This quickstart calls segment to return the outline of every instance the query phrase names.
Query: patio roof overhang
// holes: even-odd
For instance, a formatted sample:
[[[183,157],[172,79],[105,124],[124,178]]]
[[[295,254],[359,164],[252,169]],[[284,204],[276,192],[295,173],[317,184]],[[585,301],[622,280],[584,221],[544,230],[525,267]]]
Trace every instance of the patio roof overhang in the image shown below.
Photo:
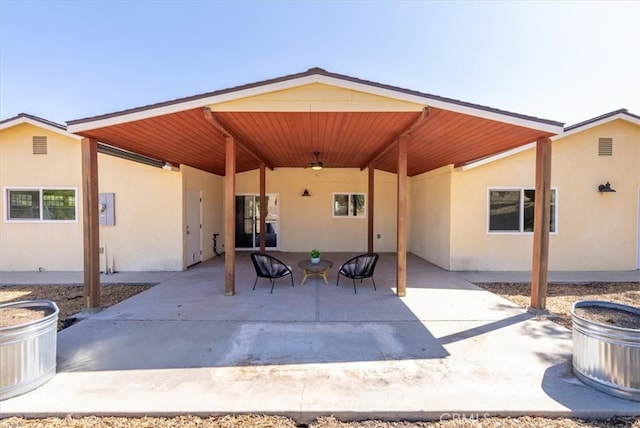
[[[397,172],[397,148],[395,143],[401,135],[407,140],[408,155],[407,174],[413,176],[450,164],[458,166],[562,132],[562,123],[502,111],[495,109],[331,73],[315,68],[303,73],[105,115],[67,122],[70,132],[125,150],[174,164],[182,164],[220,175],[225,175],[225,140],[222,128],[240,143],[236,158],[236,173],[257,169],[262,161],[268,168],[308,166],[317,150],[325,167],[350,168],[372,167],[393,173]]]
[[[532,307],[545,309],[549,224],[551,153],[550,137],[562,132],[562,123],[522,115],[337,74],[315,68],[298,74],[110,114],[68,122],[68,131],[82,136],[85,249],[85,300],[89,309],[99,305],[97,142],[175,165],[182,164],[220,175],[235,177],[235,173],[260,169],[261,207],[264,207],[265,168],[292,167],[309,167],[314,152],[320,152],[324,167],[369,169],[369,194],[373,196],[373,169],[397,173],[397,294],[405,296],[406,280],[407,227],[406,178],[449,165],[459,166],[536,141],[536,198],[532,276]],[[225,180],[225,248],[235,248],[235,179]],[[225,295],[235,294],[235,251],[225,251]],[[373,210],[370,202],[368,221],[369,251],[373,251]],[[261,251],[265,241],[261,236]],[[260,222],[267,216],[263,211]]]

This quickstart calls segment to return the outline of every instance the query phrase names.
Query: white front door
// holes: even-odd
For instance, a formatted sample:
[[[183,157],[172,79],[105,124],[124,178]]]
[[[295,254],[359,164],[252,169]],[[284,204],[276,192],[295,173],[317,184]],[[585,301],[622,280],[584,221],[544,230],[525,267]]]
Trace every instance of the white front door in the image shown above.
[[[201,190],[187,189],[186,198],[186,266],[190,266],[201,261],[202,257],[201,250],[202,250],[201,235]]]

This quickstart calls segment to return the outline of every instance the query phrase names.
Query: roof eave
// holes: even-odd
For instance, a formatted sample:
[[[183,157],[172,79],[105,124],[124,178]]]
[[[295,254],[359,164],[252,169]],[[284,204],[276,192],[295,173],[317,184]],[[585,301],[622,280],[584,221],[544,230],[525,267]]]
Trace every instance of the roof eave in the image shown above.
[[[551,137],[551,141],[555,141],[613,121],[621,119],[640,126],[640,116],[630,113],[625,109],[622,109],[604,114],[565,128],[564,132]],[[534,142],[485,158],[475,161],[469,163],[459,167],[456,169],[463,171],[487,164],[531,149],[535,147],[535,142]]]
[[[621,119],[640,126],[640,117],[630,113],[625,109],[620,109],[579,123],[577,124],[566,127],[563,134],[559,135],[558,138],[564,137],[596,127],[617,120]]]
[[[488,107],[405,89],[328,72],[317,67],[305,72],[213,92],[94,117],[76,120],[67,122],[68,130],[75,133],[149,118],[235,100],[243,98],[315,83],[320,83],[401,100],[425,106],[433,107],[547,132],[553,134],[562,132],[563,123],[504,111]]]

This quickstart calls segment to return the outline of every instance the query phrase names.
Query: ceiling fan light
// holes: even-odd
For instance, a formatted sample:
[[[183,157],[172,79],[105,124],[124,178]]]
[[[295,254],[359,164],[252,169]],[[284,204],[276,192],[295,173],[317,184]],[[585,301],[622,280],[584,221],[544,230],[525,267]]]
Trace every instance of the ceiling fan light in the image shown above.
[[[320,152],[316,151],[313,152],[315,159],[312,163],[311,161],[311,169],[315,171],[317,171],[321,170],[323,166],[322,162],[319,161],[319,158]]]

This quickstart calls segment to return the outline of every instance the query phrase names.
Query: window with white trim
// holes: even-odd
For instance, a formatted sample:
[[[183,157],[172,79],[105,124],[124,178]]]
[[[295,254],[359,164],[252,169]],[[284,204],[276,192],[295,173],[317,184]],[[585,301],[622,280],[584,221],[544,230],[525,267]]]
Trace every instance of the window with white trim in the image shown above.
[[[49,221],[58,222],[71,221],[75,222],[77,219],[77,189],[73,188],[15,188],[13,189],[6,189],[5,196],[6,215],[5,218],[9,221]]]
[[[512,188],[508,189],[489,189],[488,194],[488,205],[489,209],[488,220],[488,233],[528,233],[533,232],[534,211],[535,199],[535,190],[526,188]],[[551,201],[550,232],[556,232],[556,189],[551,189]]]
[[[333,217],[343,218],[352,217],[366,217],[366,199],[364,193],[333,193]]]

